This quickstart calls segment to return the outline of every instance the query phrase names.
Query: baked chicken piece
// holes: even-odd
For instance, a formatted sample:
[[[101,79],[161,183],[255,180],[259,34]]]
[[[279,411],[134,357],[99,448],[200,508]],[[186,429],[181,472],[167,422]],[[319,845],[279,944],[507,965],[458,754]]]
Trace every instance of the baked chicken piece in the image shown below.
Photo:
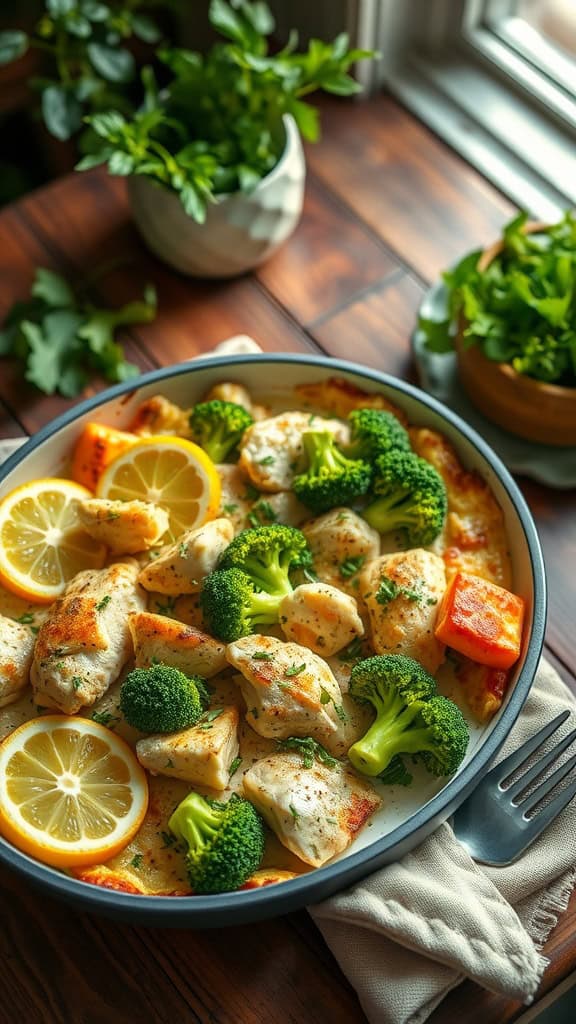
[[[204,578],[214,570],[221,555],[233,538],[235,529],[227,518],[219,518],[208,522],[198,528],[186,531],[180,535],[175,543],[163,549],[158,557],[149,562],[140,572],[139,583],[147,590],[166,595],[177,596],[199,592]]]
[[[184,410],[161,395],[155,395],[146,400],[138,407],[131,423],[127,430],[143,437],[160,434],[190,438],[191,434],[189,423],[189,410]]]
[[[354,597],[358,597],[358,574],[364,565],[380,556],[381,544],[380,535],[363,519],[348,507],[334,509],[304,524],[302,530],[308,541],[312,553],[315,570],[321,580],[344,591]]]
[[[380,798],[370,784],[342,765],[329,766],[316,761],[311,768],[305,768],[300,753],[285,752],[273,754],[258,761],[243,777],[244,795],[257,809],[282,843],[307,864],[318,867],[346,849],[371,815],[381,804]]]
[[[218,515],[229,520],[235,532],[239,532],[249,525],[248,517],[251,512],[254,501],[260,496],[252,486],[239,466],[235,464],[219,464],[216,468],[220,478],[221,488],[221,497]]]
[[[246,722],[263,737],[312,736],[321,741],[337,730],[341,700],[340,690],[329,668],[322,659],[305,647],[268,636],[250,635],[229,644],[226,651],[226,659],[243,674],[236,678],[247,707]]]
[[[142,611],[131,615],[128,621],[133,643],[136,667],[148,667],[156,663],[163,663],[178,669],[188,675],[199,675],[205,678],[210,678],[227,667],[224,645],[199,629],[163,615]]]
[[[250,394],[244,386],[236,382],[230,382],[224,381],[213,386],[208,392],[203,400],[205,402],[213,400],[217,400],[234,403],[241,406],[252,415],[255,420],[260,420],[270,415],[269,410],[264,406],[254,403]]]
[[[239,751],[238,734],[239,710],[235,707],[210,710],[208,717],[195,726],[175,733],[149,736],[138,741],[136,745],[137,756],[142,766],[154,775],[159,774],[183,780],[195,785],[205,786],[220,791],[225,790],[229,784],[230,766]]]
[[[79,502],[78,509],[79,517],[88,534],[100,543],[104,544],[113,556],[133,554],[146,550],[156,545],[169,527],[168,513],[162,508],[152,503],[137,500],[131,501],[115,501],[94,498]]]
[[[394,414],[402,425],[406,425],[407,418],[404,412],[385,398],[382,394],[367,392],[345,379],[332,377],[318,382],[296,386],[295,391],[302,401],[319,409],[344,417],[348,416],[351,411],[362,408],[370,408],[386,410]]]
[[[0,614],[0,708],[17,701],[28,682],[34,647],[34,636],[29,628]]]
[[[461,464],[453,447],[444,436],[426,428],[411,428],[409,432],[412,445],[416,453],[430,462],[442,476],[446,487],[448,502],[448,512],[444,528],[432,547],[445,560],[448,582],[458,570],[483,577],[509,590],[511,586],[511,563],[503,513],[488,484],[478,473],[466,470]]]
[[[349,439],[349,430],[348,425],[338,420],[328,419],[298,411],[290,411],[255,423],[245,431],[240,447],[241,452],[239,465],[249,477],[253,485],[265,492],[289,491],[298,469],[297,464],[303,452],[302,435],[307,431],[313,430],[330,432],[340,443],[347,443]]]
[[[251,506],[247,519],[246,525],[267,525],[275,522],[286,525],[298,527],[306,520],[310,518],[310,511],[299,500],[293,492],[286,491],[261,495]]]
[[[364,625],[359,615],[355,599],[336,588],[321,582],[298,585],[292,593],[284,598],[279,610],[281,628],[287,639],[303,645],[318,654],[328,658],[349,644],[356,636],[364,636]]]
[[[74,714],[84,706],[91,706],[119,676],[122,668],[132,653],[132,642],[128,624],[129,614],[145,608],[145,595],[137,585],[138,563],[131,559],[115,563],[101,570],[87,570],[77,574],[68,585],[62,597],[56,601],[37,636],[31,673],[36,704],[55,708],[66,714]]]
[[[361,574],[359,592],[368,611],[373,647],[377,654],[403,654],[415,659],[433,675],[444,660],[445,647],[434,635],[438,604],[446,588],[444,560],[426,549],[412,549],[388,554],[368,564]]]

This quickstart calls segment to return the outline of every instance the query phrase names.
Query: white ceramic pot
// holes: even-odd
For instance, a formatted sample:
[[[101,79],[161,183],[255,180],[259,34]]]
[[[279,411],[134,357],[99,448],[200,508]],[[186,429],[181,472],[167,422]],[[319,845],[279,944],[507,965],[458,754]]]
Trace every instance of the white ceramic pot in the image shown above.
[[[284,115],[286,142],[282,156],[276,165],[251,193],[234,193],[217,197],[217,202],[208,206],[206,221],[201,225],[186,213],[177,195],[145,176],[133,176],[128,181],[128,191],[134,219],[143,238],[149,247],[159,258],[184,274],[208,278],[231,277],[251,269],[263,262],[288,238],[298,223],[302,209],[305,173],[305,161],[298,128],[292,116]]]

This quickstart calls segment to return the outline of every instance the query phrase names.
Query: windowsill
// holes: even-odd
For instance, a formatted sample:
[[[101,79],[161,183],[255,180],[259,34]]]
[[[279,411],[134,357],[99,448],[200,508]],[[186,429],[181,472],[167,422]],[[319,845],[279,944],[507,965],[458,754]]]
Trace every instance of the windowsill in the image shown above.
[[[515,202],[540,219],[555,220],[567,206],[576,205],[576,183],[573,154],[574,138],[564,127],[553,121],[520,95],[513,92],[477,60],[472,62],[469,55],[460,55],[452,50],[438,53],[433,56],[416,54],[385,78],[388,89],[430,127]]]

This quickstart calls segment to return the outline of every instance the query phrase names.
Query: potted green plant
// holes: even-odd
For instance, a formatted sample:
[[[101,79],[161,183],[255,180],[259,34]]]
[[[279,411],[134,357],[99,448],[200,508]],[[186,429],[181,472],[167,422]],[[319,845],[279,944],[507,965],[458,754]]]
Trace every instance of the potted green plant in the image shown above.
[[[550,225],[529,221],[526,212],[519,213],[503,230],[501,238],[483,251],[469,253],[451,270],[443,275],[449,294],[449,318],[441,322],[420,318],[419,325],[426,337],[426,348],[437,353],[456,351],[460,379],[471,401],[486,417],[512,433],[529,440],[559,446],[576,445],[576,216],[569,210],[558,223]]]
[[[268,39],[275,25],[267,4],[245,0],[212,0],[209,10],[210,24],[225,39],[214,44],[206,55],[182,49],[162,49],[158,55],[166,70],[167,79],[159,88],[150,67],[142,72],[144,95],[141,107],[131,116],[114,109],[88,117],[95,138],[89,154],[77,165],[82,170],[106,162],[110,173],[128,177],[128,191],[135,221],[148,246],[163,260],[184,273],[208,277],[224,277],[241,273],[264,261],[292,233],[301,213],[305,172],[300,136],[313,141],[319,136],[319,113],[302,98],[317,89],[348,96],[360,89],[348,72],[352,64],[371,55],[368,51],[350,49],[345,33],[329,44],[313,39],[305,52],[296,52],[297,38],[295,32],[282,50],[271,54]]]

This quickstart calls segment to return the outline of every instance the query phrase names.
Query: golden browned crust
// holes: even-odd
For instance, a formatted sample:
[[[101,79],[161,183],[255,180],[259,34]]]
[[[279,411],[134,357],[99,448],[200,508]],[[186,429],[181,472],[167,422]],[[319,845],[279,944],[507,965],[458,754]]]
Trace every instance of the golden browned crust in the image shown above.
[[[449,441],[442,435],[426,428],[411,428],[409,432],[414,451],[433,465],[444,479],[448,500],[448,515],[442,535],[434,545],[434,550],[444,558],[448,580],[458,571],[472,573],[509,589],[511,582],[511,565],[502,511],[487,483],[475,472],[464,469]]]

